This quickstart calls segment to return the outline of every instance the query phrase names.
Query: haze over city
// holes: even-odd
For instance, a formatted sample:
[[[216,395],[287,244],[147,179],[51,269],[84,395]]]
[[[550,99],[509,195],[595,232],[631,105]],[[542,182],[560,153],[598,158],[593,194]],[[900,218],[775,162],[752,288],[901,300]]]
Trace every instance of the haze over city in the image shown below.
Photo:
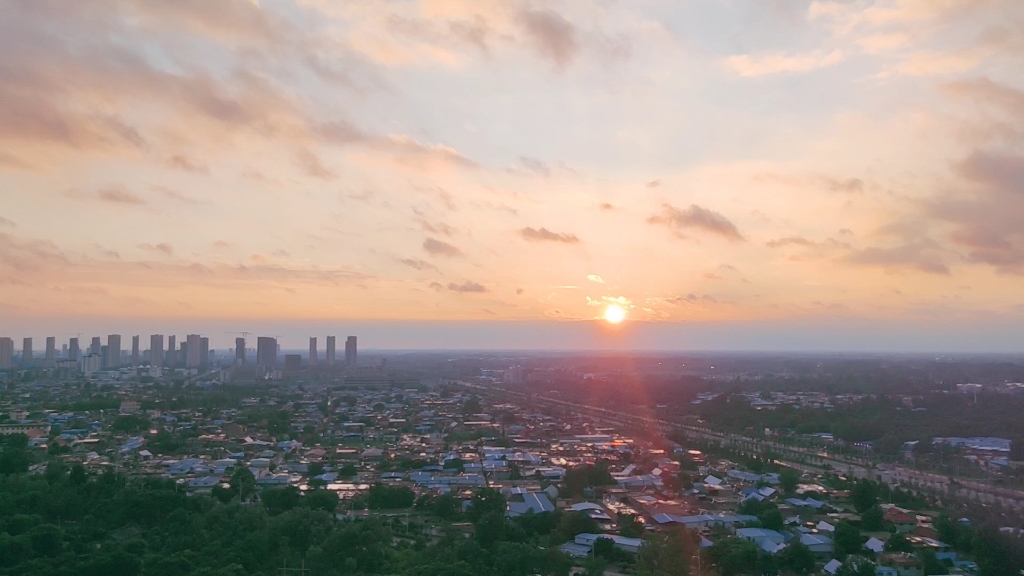
[[[0,331],[12,337],[76,333],[205,332],[226,347],[231,331],[272,332],[297,349],[308,335],[356,325],[369,347],[1022,351],[1023,191],[1022,3],[1012,1],[910,0],[782,2],[340,2],[266,0],[218,2],[30,2],[0,1],[0,99]],[[626,319],[614,330],[604,320],[609,305],[621,307]]]

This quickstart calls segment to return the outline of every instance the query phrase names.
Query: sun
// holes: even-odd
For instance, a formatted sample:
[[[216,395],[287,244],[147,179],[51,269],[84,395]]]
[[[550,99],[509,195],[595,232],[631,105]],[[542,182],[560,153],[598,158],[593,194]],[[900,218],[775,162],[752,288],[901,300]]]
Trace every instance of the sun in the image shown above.
[[[605,310],[604,315],[604,319],[611,324],[616,324],[620,323],[625,319],[626,315],[625,309],[618,305],[614,304],[609,304]]]

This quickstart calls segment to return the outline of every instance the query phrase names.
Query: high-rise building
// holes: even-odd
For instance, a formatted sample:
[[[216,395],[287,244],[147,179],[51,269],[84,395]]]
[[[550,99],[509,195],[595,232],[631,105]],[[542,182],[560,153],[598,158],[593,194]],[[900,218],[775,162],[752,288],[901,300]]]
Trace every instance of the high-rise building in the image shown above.
[[[186,337],[186,355],[185,366],[188,368],[198,368],[201,363],[200,340],[201,337],[197,334],[191,334]]]
[[[53,368],[56,364],[56,338],[52,336],[46,338],[46,345],[44,361],[45,368]]]
[[[121,362],[121,335],[117,334],[112,334],[107,336],[107,351],[105,358],[107,363],[106,368],[110,369],[119,367]]]
[[[59,356],[63,359],[68,359],[68,345],[66,344],[62,344],[61,356]]]
[[[102,345],[100,336],[95,336],[97,337],[92,337],[89,352],[90,354],[99,355],[101,354],[101,349]]]
[[[276,338],[266,337],[258,337],[257,344],[257,366],[263,368],[275,368],[277,363],[277,358],[278,344]]]
[[[34,361],[33,344],[33,339],[30,337],[25,337],[23,341],[22,366],[27,367],[33,365]]]
[[[78,361],[80,357],[79,339],[76,337],[69,340],[69,344],[68,359],[74,361]]]
[[[301,361],[301,356],[298,354],[286,354],[284,357],[284,369],[286,372],[293,373],[300,371]]]
[[[179,343],[179,350],[177,355],[176,364],[187,366],[187,340]]]
[[[163,366],[164,354],[164,336],[161,334],[153,334],[150,338],[150,354],[149,358],[151,366],[158,367]]]
[[[0,370],[10,370],[13,366],[14,344],[13,339],[6,337],[0,337]]]
[[[244,337],[237,337],[235,341],[235,363],[240,366],[245,364],[246,354],[246,342]]]
[[[82,371],[89,375],[102,369],[102,358],[101,354],[90,354],[83,355],[82,362]],[[101,353],[103,347],[101,345]]]
[[[200,337],[199,348],[200,366],[205,367],[211,364],[211,359],[209,347],[209,339],[206,337]]]
[[[348,336],[346,341],[345,350],[345,355],[346,365],[351,366],[356,366],[357,362],[357,336]]]
[[[326,361],[327,365],[333,365],[335,361],[336,344],[336,340],[335,336],[327,336],[326,343]]]
[[[309,349],[308,364],[311,366],[317,364],[318,359],[317,337],[310,337],[309,342]]]
[[[131,363],[132,367],[136,367],[140,365],[141,361],[140,352],[140,336],[135,334],[132,338],[132,350]]]
[[[172,335],[169,335],[168,338],[167,357],[166,358],[168,367],[174,368],[177,364],[176,360],[177,356],[176,340],[176,336]]]

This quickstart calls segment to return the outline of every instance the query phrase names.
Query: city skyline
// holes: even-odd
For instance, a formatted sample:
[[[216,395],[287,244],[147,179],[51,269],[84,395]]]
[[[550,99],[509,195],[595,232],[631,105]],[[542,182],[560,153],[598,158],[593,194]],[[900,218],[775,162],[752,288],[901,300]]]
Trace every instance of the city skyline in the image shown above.
[[[1,0],[0,45],[6,53],[0,117],[0,334],[33,336],[38,351],[48,335],[83,331],[106,335],[127,325],[175,326],[179,339],[204,328],[215,348],[229,330],[287,334],[291,347],[304,349],[301,325],[355,325],[378,348],[474,347],[533,348],[1024,351],[1024,188],[1021,123],[1024,119],[1020,1],[893,0],[702,3],[557,3],[446,1],[331,3],[314,0],[231,1],[203,4],[116,2],[58,4]],[[610,305],[623,309],[624,327],[612,331],[598,323]]]

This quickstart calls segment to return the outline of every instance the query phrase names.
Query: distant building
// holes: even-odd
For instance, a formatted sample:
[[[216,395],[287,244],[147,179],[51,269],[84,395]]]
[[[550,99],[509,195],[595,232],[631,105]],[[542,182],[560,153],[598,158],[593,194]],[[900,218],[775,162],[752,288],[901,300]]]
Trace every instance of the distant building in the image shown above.
[[[271,369],[276,368],[277,360],[277,342],[276,338],[266,337],[259,337],[257,341],[257,367]]]
[[[69,339],[69,347],[68,354],[67,358],[72,361],[78,361],[80,357],[79,339],[77,337]]]
[[[82,371],[88,376],[95,372],[102,370],[102,356],[99,354],[93,354],[89,353],[82,357]]]
[[[298,354],[287,354],[284,358],[284,368],[286,372],[290,372],[294,373],[299,371],[301,367],[301,356]]]
[[[200,336],[197,334],[191,334],[186,337],[186,347],[185,366],[188,368],[198,368],[202,362],[202,358],[200,348]]]
[[[136,367],[140,365],[140,336],[135,334],[132,338],[132,350],[131,363],[132,367]]]
[[[310,366],[317,364],[318,360],[317,337],[310,337],[309,342],[309,351],[308,362]]]
[[[166,361],[167,359],[167,366],[173,368],[176,366],[176,357],[177,353],[176,344],[176,336],[172,335],[168,335],[168,343]]]
[[[110,334],[107,338],[106,368],[116,368],[120,366],[121,356],[121,336],[118,334]]]
[[[153,334],[150,338],[150,365],[152,366],[159,367],[163,365],[164,357],[164,336],[161,334]]]
[[[56,363],[56,338],[52,336],[46,338],[46,345],[44,361],[44,366],[48,368],[53,368]]]
[[[13,360],[14,348],[13,339],[6,337],[2,337],[0,340],[0,370],[10,370],[13,366]]]
[[[326,362],[329,366],[334,364],[335,360],[336,340],[335,336],[327,336],[326,343]]]
[[[98,336],[92,337],[90,346],[89,351],[90,354],[99,355],[101,354],[101,349],[102,345],[101,338]]]
[[[346,365],[351,366],[356,366],[357,362],[357,336],[348,336],[346,341],[345,352]]]
[[[31,366],[34,360],[33,347],[33,342],[31,337],[27,337],[23,339],[22,365],[25,367]]]
[[[212,359],[209,347],[209,339],[206,337],[200,337],[199,344],[199,348],[200,366],[206,367],[212,364],[211,359]]]
[[[235,363],[240,366],[245,365],[246,355],[246,342],[244,337],[238,337],[235,341]]]

